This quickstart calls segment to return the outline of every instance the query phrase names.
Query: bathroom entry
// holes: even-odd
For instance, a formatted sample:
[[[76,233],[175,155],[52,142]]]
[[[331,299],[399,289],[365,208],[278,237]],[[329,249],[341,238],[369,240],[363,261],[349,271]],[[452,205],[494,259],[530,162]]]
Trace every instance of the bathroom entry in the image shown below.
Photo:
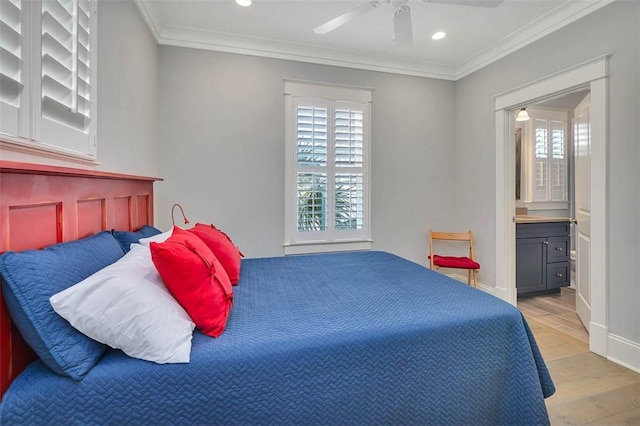
[[[576,312],[588,331],[589,317],[589,200],[589,89],[583,89],[525,107],[525,119],[519,114],[520,120],[515,123],[516,183],[516,284],[519,300],[518,305],[523,309],[533,306],[542,311],[546,304],[551,312],[559,306],[572,311],[568,317],[557,321],[562,322],[568,318],[579,325],[576,320]],[[579,218],[577,226],[574,218]]]

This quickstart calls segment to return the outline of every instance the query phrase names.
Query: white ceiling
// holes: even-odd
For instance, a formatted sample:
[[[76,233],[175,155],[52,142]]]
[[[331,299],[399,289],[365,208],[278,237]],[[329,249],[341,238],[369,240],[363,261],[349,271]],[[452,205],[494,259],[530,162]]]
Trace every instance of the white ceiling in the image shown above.
[[[240,7],[233,0],[135,0],[159,44],[190,47],[324,64],[454,80],[458,79],[610,3],[615,0],[506,0],[496,8],[490,8],[434,3],[421,0],[409,0],[408,5],[411,9],[414,42],[411,48],[397,49],[392,42],[394,6],[385,3],[368,13],[325,35],[315,34],[312,29],[368,1],[300,0],[254,0],[250,7]],[[447,38],[434,42],[430,36],[437,31],[446,31]]]

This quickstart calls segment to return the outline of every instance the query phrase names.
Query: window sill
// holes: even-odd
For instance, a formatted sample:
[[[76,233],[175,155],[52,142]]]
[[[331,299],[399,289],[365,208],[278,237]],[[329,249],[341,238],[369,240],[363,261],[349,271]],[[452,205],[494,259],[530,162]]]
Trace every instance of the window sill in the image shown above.
[[[350,241],[320,242],[307,242],[285,243],[284,246],[284,255],[310,254],[332,252],[370,250],[372,247],[372,240],[348,240]]]
[[[569,208],[569,201],[554,201],[552,202],[524,202],[525,206],[530,210],[561,210]]]
[[[62,149],[57,149],[52,146],[32,141],[28,141],[15,138],[2,134],[0,137],[0,150],[7,150],[48,158],[63,160],[85,165],[96,166],[100,164],[95,157],[88,155],[83,155],[69,152]]]

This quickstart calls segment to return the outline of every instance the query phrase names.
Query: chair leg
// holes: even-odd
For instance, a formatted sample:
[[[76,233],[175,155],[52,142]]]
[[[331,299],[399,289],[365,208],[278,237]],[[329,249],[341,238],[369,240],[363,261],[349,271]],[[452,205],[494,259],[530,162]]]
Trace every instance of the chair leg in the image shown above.
[[[469,269],[468,272],[468,284],[470,287],[471,283],[471,278],[472,270]]]
[[[478,270],[473,270],[474,284],[474,288],[476,288],[478,287],[478,283],[477,278]]]

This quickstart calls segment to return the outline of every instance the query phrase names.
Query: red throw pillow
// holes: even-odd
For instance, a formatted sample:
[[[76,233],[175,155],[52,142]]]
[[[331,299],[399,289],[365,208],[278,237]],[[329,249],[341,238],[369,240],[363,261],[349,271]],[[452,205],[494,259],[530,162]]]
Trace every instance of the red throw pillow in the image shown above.
[[[233,291],[228,277],[224,269],[216,257],[206,244],[195,235],[174,226],[173,235],[163,243],[150,243],[152,260],[168,289],[178,302],[185,309],[201,332],[210,336],[217,337],[223,333],[232,304]]]
[[[197,236],[211,249],[222,265],[227,273],[232,285],[237,285],[239,281],[242,254],[229,237],[223,232],[219,230],[214,226],[197,223],[194,227],[188,230]]]

